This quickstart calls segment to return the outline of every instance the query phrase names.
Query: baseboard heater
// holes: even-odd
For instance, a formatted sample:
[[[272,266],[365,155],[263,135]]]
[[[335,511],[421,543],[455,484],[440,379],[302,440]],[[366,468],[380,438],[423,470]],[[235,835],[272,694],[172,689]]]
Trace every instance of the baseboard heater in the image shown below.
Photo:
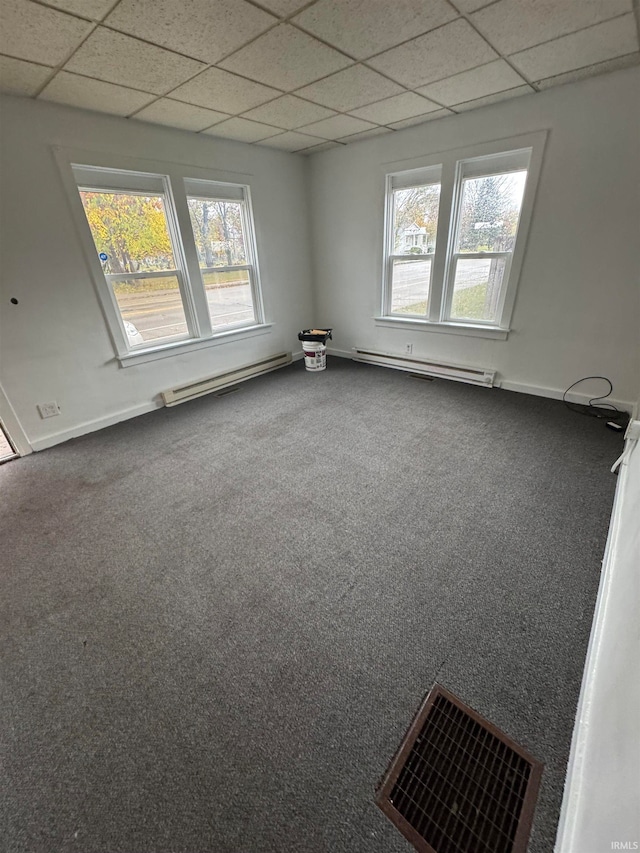
[[[415,357],[355,348],[351,351],[353,360],[406,371],[412,373],[445,378],[461,382],[490,387],[494,386],[495,371],[479,368],[473,368],[431,361]]]
[[[282,353],[259,361],[185,385],[163,392],[162,396],[166,406],[173,406],[178,404],[230,386],[287,365],[292,361],[292,353]]]

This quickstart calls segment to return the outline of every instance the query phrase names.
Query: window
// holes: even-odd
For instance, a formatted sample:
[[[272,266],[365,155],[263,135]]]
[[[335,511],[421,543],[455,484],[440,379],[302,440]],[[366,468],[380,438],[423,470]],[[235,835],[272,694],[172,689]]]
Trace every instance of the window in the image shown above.
[[[263,324],[248,187],[208,181],[170,181],[167,176],[76,165],[72,167],[102,275],[96,277],[119,356],[124,356],[210,339],[217,335]],[[178,192],[188,213],[179,218]]]
[[[130,347],[183,339],[190,336],[182,294],[185,278],[183,269],[177,269],[176,255],[168,226],[166,196],[164,192],[150,193],[110,190],[81,187],[80,194],[104,274],[117,305]]]
[[[387,203],[383,299],[383,319],[409,320],[449,327],[499,331],[508,329],[517,275],[513,258],[524,242],[523,214],[526,199],[529,218],[533,191],[530,171],[533,146],[461,159],[445,158],[445,162],[419,169],[387,175]]]
[[[256,310],[259,300],[257,280],[250,236],[250,219],[244,198],[240,195],[234,199],[232,187],[226,195],[212,195],[216,188],[200,184],[199,188],[204,195],[197,194],[198,187],[192,182],[186,187],[193,190],[188,197],[188,205],[203,285],[205,290],[212,329],[218,330],[248,323],[253,324],[257,321]]]
[[[388,310],[392,314],[426,316],[433,269],[433,260],[436,244],[440,195],[440,168],[422,174],[423,182],[412,186],[402,186],[400,179],[392,188],[392,218],[391,235],[392,245],[389,260],[390,288]]]

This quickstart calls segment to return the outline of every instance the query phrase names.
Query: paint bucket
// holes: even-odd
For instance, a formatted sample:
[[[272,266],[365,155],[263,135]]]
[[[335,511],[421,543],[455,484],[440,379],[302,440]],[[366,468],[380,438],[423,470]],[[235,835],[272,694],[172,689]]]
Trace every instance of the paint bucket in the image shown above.
[[[326,342],[328,338],[332,338],[332,329],[308,329],[298,333],[298,338],[302,343],[306,370],[313,372],[321,371],[326,369]]]
[[[320,371],[326,369],[326,346],[319,342],[307,341],[303,341],[303,348],[306,371]]]

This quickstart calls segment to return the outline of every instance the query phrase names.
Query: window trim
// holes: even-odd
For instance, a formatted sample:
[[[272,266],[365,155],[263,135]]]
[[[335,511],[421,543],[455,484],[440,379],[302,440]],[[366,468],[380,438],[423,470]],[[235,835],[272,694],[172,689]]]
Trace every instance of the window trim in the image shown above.
[[[184,177],[182,185],[184,192],[185,209],[188,218],[189,230],[186,242],[188,254],[192,253],[192,267],[197,270],[197,281],[201,282],[205,303],[207,328],[210,336],[217,336],[231,331],[265,325],[265,316],[260,273],[250,186],[245,183],[240,184]],[[235,324],[219,331],[214,332],[208,306],[202,273],[206,271],[201,268],[196,248],[192,222],[187,203],[190,198],[203,200],[239,203],[241,207],[241,215],[247,263],[214,268],[214,272],[222,272],[229,269],[248,269],[254,311],[254,320]],[[222,193],[222,187],[228,187],[228,195]]]
[[[166,161],[143,160],[116,154],[67,148],[53,145],[51,149],[60,174],[76,231],[105,322],[106,330],[114,351],[114,359],[125,367],[261,334],[270,332],[274,324],[268,319],[261,287],[258,254],[251,196],[250,174],[225,171]],[[181,291],[187,324],[197,335],[163,342],[155,346],[129,345],[121,315],[97,254],[78,188],[74,166],[94,171],[101,170],[107,174],[126,173],[127,179],[138,176],[142,182],[139,192],[158,192],[146,179],[162,179],[167,202],[166,211],[176,262],[183,272],[186,285]],[[248,221],[256,281],[253,291],[256,321],[215,331],[211,328],[205,292],[199,274],[199,267],[187,202],[186,187],[188,182],[241,189],[244,197],[243,208]],[[135,186],[118,186],[115,181],[108,189],[125,192],[135,192]],[[101,189],[107,189],[106,181]]]
[[[501,339],[508,337],[523,262],[529,237],[530,227],[548,131],[535,132],[431,154],[421,157],[382,164],[385,186],[382,274],[380,278],[380,297],[381,315],[373,318],[377,325],[392,326],[411,324],[413,328]],[[497,322],[492,324],[450,318],[450,308],[453,292],[451,281],[456,236],[463,178],[521,170],[522,166],[509,166],[525,149],[530,149],[527,178],[519,221],[516,241],[506,273],[507,283],[502,289]],[[441,187],[436,246],[432,263],[427,317],[404,315],[390,312],[391,291],[390,243],[393,226],[393,190],[410,185],[411,173],[427,175],[440,165],[441,171]],[[495,170],[477,174],[470,164],[489,158],[495,158]],[[428,178],[418,184],[431,183]],[[468,173],[463,169],[468,164]]]
[[[410,315],[392,311],[392,289],[390,285],[393,277],[393,268],[395,260],[402,260],[411,262],[424,260],[425,255],[399,254],[394,253],[395,209],[394,196],[397,191],[414,189],[425,186],[439,186],[440,200],[442,195],[441,176],[441,167],[437,165],[418,170],[410,170],[402,180],[396,183],[394,174],[386,175],[385,236],[385,273],[388,286],[383,288],[383,301],[382,312],[383,316],[391,318],[406,318]],[[433,280],[436,254],[434,249],[434,253],[426,253],[431,261],[429,283],[427,294],[427,306],[429,306],[429,299]],[[416,314],[416,319],[428,319],[428,313],[423,318]],[[423,176],[423,181],[416,180],[421,172]],[[436,233],[436,250],[438,243],[438,238]],[[395,173],[402,176],[404,173]]]

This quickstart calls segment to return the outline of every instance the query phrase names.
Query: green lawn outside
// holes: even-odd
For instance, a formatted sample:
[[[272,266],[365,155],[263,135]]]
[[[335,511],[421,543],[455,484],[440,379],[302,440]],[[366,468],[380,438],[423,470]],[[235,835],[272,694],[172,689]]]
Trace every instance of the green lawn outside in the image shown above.
[[[475,319],[480,320],[484,319],[486,298],[487,282],[454,293],[451,315],[452,317],[464,319]]]
[[[484,319],[485,304],[487,283],[483,283],[473,287],[467,288],[454,294],[451,317],[461,319]],[[423,300],[406,307],[402,312],[408,314],[425,315],[427,303]]]
[[[137,294],[169,289],[175,286],[175,279],[164,277],[152,277],[126,281],[113,282],[114,291],[116,295]],[[224,272],[203,274],[204,286],[232,286],[238,283],[247,283],[249,273],[245,270],[235,270]]]

